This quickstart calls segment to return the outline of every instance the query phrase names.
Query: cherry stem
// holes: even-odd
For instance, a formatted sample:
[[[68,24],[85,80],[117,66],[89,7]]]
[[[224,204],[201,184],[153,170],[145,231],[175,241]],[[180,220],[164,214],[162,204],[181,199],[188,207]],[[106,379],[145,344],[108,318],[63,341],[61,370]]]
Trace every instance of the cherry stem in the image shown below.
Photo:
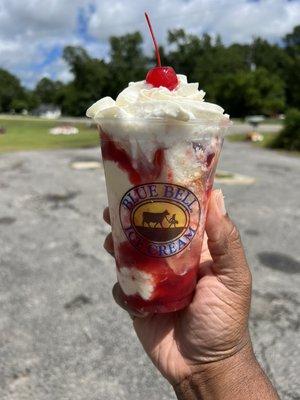
[[[161,66],[161,60],[158,45],[153,31],[149,16],[148,15],[146,11],[145,14],[145,15],[148,26],[152,37],[153,42],[155,49],[156,56],[157,60],[157,64],[160,68]]]

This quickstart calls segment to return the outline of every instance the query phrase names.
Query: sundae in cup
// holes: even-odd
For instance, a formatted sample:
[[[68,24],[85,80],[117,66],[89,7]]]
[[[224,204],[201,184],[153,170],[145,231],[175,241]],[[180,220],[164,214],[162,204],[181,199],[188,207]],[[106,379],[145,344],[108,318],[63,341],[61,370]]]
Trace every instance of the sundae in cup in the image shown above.
[[[159,66],[148,72],[146,80],[138,82],[131,82],[128,87],[121,92],[115,100],[109,97],[102,98],[87,110],[87,116],[93,118],[99,127],[102,155],[105,173],[118,280],[121,288],[124,302],[134,311],[144,313],[161,313],[172,312],[186,307],[192,300],[197,280],[206,215],[207,205],[224,136],[230,125],[229,117],[219,105],[209,103],[204,100],[205,93],[198,88],[198,83],[188,83],[186,76],[176,74],[172,68]]]

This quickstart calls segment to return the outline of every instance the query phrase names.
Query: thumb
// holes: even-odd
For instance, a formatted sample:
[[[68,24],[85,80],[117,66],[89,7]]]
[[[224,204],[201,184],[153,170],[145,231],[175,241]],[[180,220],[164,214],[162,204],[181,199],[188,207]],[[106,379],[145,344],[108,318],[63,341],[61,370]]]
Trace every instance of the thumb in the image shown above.
[[[208,209],[206,223],[206,231],[208,238],[208,246],[213,262],[212,270],[224,284],[234,292],[239,292],[241,288],[243,291],[246,285],[251,290],[251,274],[248,266],[238,230],[226,213],[224,198],[221,190],[214,190],[211,194]]]

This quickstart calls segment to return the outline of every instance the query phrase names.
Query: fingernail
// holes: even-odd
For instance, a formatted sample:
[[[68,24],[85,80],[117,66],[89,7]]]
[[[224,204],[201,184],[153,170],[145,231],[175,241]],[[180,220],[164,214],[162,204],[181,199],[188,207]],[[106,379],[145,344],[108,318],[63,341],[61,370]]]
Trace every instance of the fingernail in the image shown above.
[[[224,216],[227,214],[227,213],[225,205],[224,198],[223,194],[221,190],[217,190],[216,197],[216,202],[218,209],[223,217]]]

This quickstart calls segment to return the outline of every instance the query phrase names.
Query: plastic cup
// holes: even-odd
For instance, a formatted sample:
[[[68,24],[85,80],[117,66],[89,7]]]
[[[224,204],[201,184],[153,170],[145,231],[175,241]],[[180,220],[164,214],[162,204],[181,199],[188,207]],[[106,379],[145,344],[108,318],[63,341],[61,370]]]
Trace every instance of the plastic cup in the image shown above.
[[[122,290],[123,300],[132,311],[143,313],[159,313],[172,312],[186,307],[192,300],[197,280],[208,201],[225,133],[229,124],[212,124],[201,121],[187,122],[136,119],[132,120],[107,119],[101,121],[99,128],[111,221],[118,281]]]

